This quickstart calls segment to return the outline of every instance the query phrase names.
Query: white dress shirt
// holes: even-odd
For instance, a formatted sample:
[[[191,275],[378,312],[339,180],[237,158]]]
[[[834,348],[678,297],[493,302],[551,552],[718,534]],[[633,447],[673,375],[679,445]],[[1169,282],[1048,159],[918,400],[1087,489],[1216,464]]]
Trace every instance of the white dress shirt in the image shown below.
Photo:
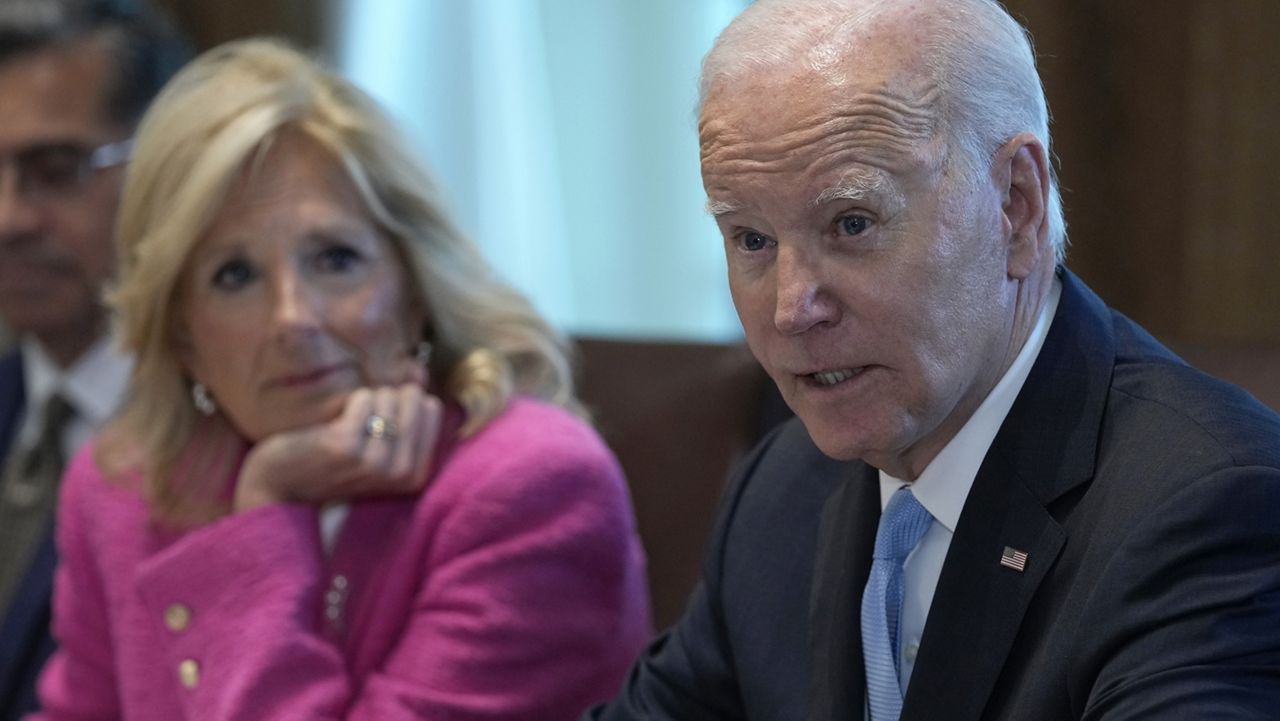
[[[900,624],[899,672],[901,688],[907,689],[933,597],[945,558],[965,501],[984,458],[1023,385],[1048,333],[1061,293],[1061,283],[1055,278],[1032,332],[1009,368],[962,428],[929,464],[911,486],[915,498],[930,512],[935,520],[904,563],[904,598]],[[908,483],[880,471],[880,484],[882,511],[895,491]]]
[[[64,457],[68,460],[115,411],[123,400],[129,375],[132,369],[132,357],[117,348],[113,338],[101,338],[69,368],[61,369],[34,339],[26,338],[21,342],[25,396],[23,420],[12,451],[33,447],[37,441],[43,422],[43,412],[48,399],[55,393],[60,393],[76,411],[62,438]]]
[[[345,501],[325,506],[320,510],[318,519],[323,551],[327,559],[331,557],[339,535],[349,514],[350,508],[349,503]]]

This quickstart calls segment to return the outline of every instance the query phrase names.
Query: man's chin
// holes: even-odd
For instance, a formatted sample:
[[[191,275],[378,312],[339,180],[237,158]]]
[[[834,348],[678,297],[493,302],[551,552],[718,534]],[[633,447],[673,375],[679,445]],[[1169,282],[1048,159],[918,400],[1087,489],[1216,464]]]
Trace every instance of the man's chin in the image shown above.
[[[801,421],[804,425],[811,439],[823,454],[835,460],[842,461],[851,461],[864,459],[867,453],[867,447],[865,439],[855,437],[845,429],[834,429],[828,421],[810,422],[801,415]]]
[[[862,461],[897,478],[910,479],[911,470],[903,464],[909,459],[900,449],[904,447],[900,443],[901,437],[872,432],[890,427],[888,419],[874,423],[875,429],[860,428],[854,420],[846,419],[837,424],[827,420],[811,422],[800,416],[811,439],[823,454],[837,461]]]

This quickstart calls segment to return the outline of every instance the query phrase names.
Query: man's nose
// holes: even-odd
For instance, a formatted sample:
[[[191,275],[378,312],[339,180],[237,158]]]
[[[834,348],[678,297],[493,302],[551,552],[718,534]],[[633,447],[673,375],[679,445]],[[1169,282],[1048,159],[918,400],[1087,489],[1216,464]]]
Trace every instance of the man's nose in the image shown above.
[[[822,261],[804,248],[793,245],[780,245],[775,263],[776,289],[775,327],[785,335],[798,334],[824,324],[833,324],[838,321],[840,316],[838,304],[829,291],[823,274]]]

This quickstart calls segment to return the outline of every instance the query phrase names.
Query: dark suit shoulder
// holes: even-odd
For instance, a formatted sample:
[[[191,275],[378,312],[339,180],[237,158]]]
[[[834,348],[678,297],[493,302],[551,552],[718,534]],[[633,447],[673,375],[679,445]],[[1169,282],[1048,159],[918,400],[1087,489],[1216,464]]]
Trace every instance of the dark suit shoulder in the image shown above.
[[[793,417],[769,434],[740,465],[726,499],[726,531],[731,537],[737,528],[743,534],[758,535],[762,523],[769,525],[772,534],[792,528],[792,521],[808,522],[817,514],[832,492],[843,482],[850,478],[857,463],[838,461],[823,454],[815,445],[799,419]]]
[[[1204,468],[1231,466],[1262,466],[1280,468],[1280,417],[1242,389],[1191,367],[1148,336],[1133,323],[1122,323],[1118,327],[1131,333],[1131,341],[1117,344],[1129,352],[1117,354],[1109,405],[1112,429],[1132,429],[1132,433],[1150,435],[1161,451],[1156,457],[1172,458]]]

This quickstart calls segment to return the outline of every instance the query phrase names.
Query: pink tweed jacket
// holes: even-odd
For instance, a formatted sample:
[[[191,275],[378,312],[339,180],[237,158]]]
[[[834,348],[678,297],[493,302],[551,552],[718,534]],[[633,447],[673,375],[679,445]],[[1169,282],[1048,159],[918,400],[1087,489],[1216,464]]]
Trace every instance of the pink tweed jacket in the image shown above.
[[[223,721],[357,719],[573,719],[589,704],[610,696],[651,632],[642,555],[624,482],[615,460],[590,428],[560,410],[522,398],[478,434],[455,446],[421,497],[354,502],[330,558],[322,551],[315,509],[298,505],[275,505],[228,517],[184,533],[157,530],[139,493],[103,478],[86,449],[75,459],[66,476],[57,526],[61,558],[55,589],[54,632],[61,646],[39,682],[44,709],[34,720]]]

